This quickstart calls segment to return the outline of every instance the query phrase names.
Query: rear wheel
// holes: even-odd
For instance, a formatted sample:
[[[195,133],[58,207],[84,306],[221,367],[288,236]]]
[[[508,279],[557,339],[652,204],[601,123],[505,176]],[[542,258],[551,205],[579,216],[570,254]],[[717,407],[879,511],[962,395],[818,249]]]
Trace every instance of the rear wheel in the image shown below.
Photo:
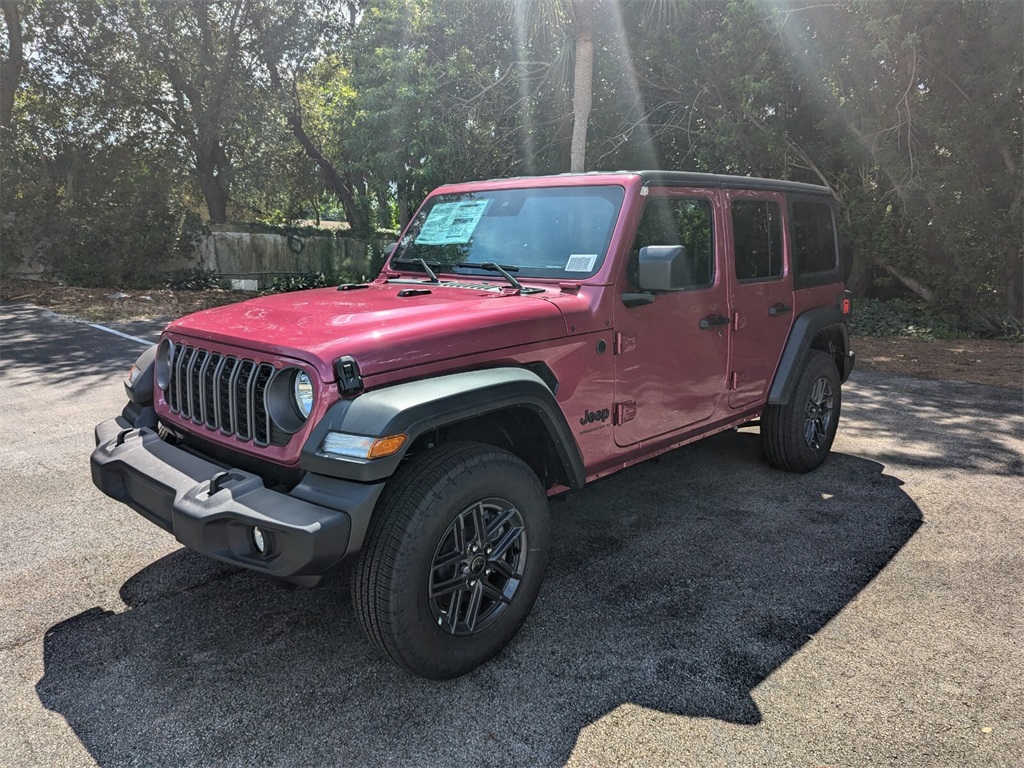
[[[376,510],[367,539],[353,575],[353,601],[363,632],[383,653],[408,670],[424,677],[443,679],[465,674],[500,651],[525,619],[539,590],[548,551],[547,498],[534,472],[517,457],[501,449],[478,443],[456,443],[436,448],[408,462],[389,482]]]
[[[841,394],[839,373],[831,356],[822,351],[811,351],[790,401],[783,405],[768,405],[761,418],[762,447],[767,458],[775,467],[796,472],[807,472],[819,466],[828,455],[836,434],[841,409]]]

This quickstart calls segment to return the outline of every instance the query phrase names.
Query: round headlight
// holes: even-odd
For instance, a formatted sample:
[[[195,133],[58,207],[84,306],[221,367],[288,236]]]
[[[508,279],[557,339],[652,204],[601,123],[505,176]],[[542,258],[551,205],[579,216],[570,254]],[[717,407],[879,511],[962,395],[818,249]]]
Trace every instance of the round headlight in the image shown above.
[[[174,356],[175,348],[173,343],[165,337],[160,343],[157,350],[155,366],[155,377],[157,387],[166,391],[170,384],[171,374],[171,370],[174,360]]]
[[[308,417],[312,409],[314,395],[312,382],[308,374],[300,370],[295,376],[293,389],[294,401],[300,413],[304,419]]]

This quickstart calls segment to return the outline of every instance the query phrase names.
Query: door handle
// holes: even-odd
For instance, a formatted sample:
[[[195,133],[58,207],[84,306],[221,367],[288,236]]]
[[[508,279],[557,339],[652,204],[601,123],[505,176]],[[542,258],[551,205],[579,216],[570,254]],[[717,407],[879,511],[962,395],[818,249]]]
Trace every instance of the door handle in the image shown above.
[[[789,313],[793,309],[789,305],[782,303],[777,303],[769,308],[769,315],[773,317]]]
[[[728,317],[720,315],[710,315],[700,320],[699,324],[700,330],[709,330],[721,326],[725,326],[730,324],[730,320]]]

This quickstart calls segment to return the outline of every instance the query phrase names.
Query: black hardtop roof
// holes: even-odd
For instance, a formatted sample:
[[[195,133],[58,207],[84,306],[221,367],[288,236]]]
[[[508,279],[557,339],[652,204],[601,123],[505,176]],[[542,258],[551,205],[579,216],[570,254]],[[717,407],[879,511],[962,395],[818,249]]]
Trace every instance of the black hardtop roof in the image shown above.
[[[685,186],[767,190],[818,195],[833,196],[831,190],[824,186],[799,182],[743,176],[689,172],[665,171],[647,171],[636,172],[647,185],[660,186]]]
[[[766,190],[824,196],[834,199],[832,191],[825,186],[799,182],[748,176],[660,170],[621,170],[617,171],[597,171],[535,176],[525,176],[489,179],[493,182],[498,181],[527,180],[533,178],[561,178],[627,175],[640,177],[645,185],[664,186],[708,187],[738,189]]]

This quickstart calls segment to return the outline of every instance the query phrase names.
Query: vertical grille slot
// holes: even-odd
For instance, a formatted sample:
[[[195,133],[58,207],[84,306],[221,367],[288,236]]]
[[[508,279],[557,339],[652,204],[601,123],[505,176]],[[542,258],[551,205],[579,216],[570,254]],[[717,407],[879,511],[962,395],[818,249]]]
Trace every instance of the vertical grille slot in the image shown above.
[[[252,409],[253,435],[253,441],[259,445],[266,445],[270,443],[271,431],[270,420],[267,407],[266,398],[267,388],[275,370],[273,366],[265,363],[257,366],[256,373],[253,379],[253,405]]]
[[[221,374],[217,381],[217,396],[219,403],[221,417],[219,427],[223,434],[233,434],[235,430],[235,425],[237,421],[237,417],[233,399],[231,393],[236,369],[238,365],[238,359],[234,357],[226,357],[222,369]]]
[[[202,405],[204,400],[202,390],[202,375],[210,354],[205,350],[198,349],[192,356],[188,370],[188,413],[183,415],[190,416],[195,423],[203,423]]]
[[[235,432],[236,436],[243,440],[247,441],[252,438],[253,383],[253,375],[256,364],[250,360],[242,360],[237,369],[233,390],[236,406],[235,412],[238,416]]]
[[[183,345],[176,349],[176,354],[174,358],[174,384],[176,384],[176,390],[172,399],[172,410],[185,416],[189,416],[188,405],[188,372],[191,361],[196,351],[194,348]]]
[[[210,354],[203,372],[202,383],[204,414],[204,423],[207,428],[214,429],[220,428],[220,405],[218,395],[217,380],[224,362],[224,355],[215,352]]]
[[[277,369],[271,364],[206,350],[178,343],[172,349],[172,360],[167,397],[171,412],[211,430],[262,446],[282,443],[276,434],[267,407],[267,392]]]

